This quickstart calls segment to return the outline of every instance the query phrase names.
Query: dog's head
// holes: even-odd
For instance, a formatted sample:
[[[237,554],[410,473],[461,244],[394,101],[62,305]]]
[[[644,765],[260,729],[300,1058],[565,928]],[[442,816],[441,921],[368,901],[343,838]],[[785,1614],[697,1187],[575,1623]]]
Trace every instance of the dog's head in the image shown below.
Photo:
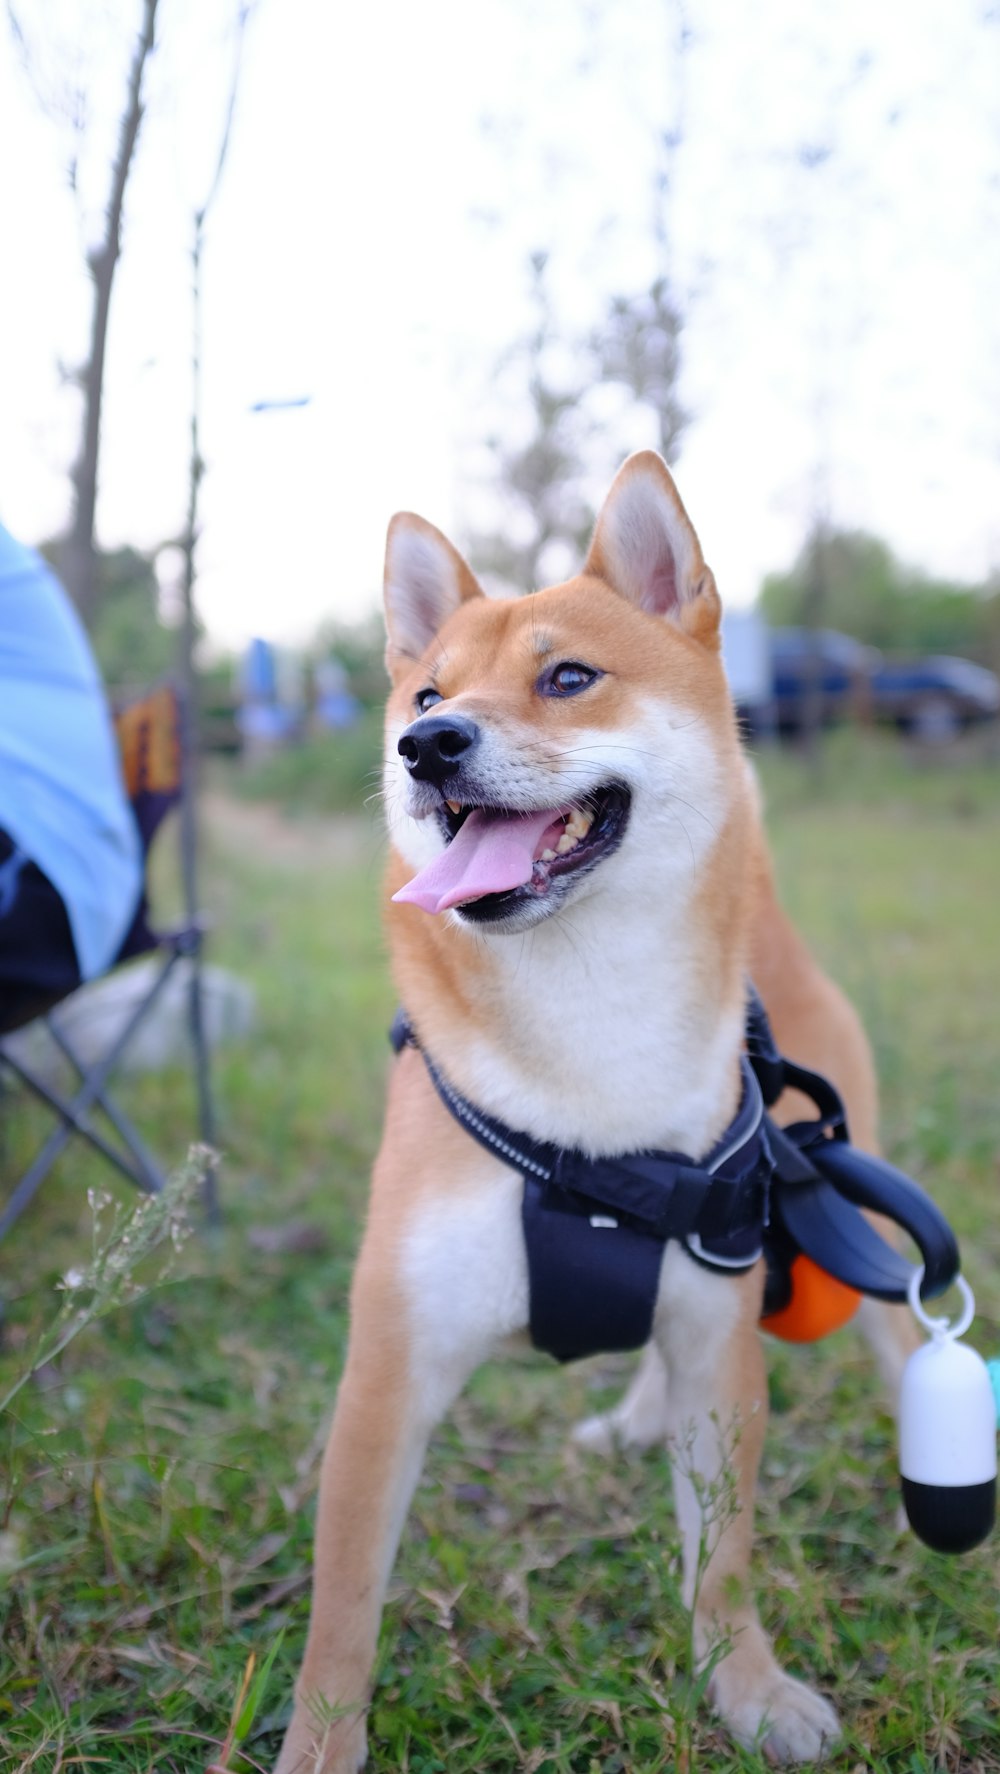
[[[649,872],[675,850],[688,867],[705,853],[728,808],[736,749],[732,712],[719,652],[720,602],[712,575],[665,464],[654,452],[641,452],[624,463],[603,506],[583,571],[577,578],[521,598],[486,598],[463,558],[436,528],[412,514],[398,514],[389,527],[386,563],[387,664],[393,684],[387,715],[385,782],[390,836],[414,877],[394,896],[432,913],[453,909],[460,921],[479,930],[514,931],[542,921],[574,900],[620,882],[627,853],[641,843]]]

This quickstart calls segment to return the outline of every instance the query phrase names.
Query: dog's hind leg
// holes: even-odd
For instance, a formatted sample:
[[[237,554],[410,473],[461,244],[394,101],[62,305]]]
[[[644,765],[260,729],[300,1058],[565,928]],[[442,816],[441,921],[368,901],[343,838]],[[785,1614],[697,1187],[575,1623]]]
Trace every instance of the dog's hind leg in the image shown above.
[[[655,1343],[650,1343],[643,1352],[640,1362],[624,1395],[610,1411],[586,1418],[574,1427],[572,1438],[576,1444],[596,1453],[608,1454],[619,1448],[647,1448],[665,1441],[669,1424],[666,1373],[661,1355]]]
[[[699,1668],[712,1667],[709,1693],[722,1719],[738,1743],[759,1749],[773,1763],[810,1762],[823,1756],[840,1736],[836,1715],[826,1700],[780,1669],[758,1616],[750,1588],[755,1484],[767,1422],[767,1383],[758,1325],[761,1279],[755,1272],[738,1278],[708,1276],[674,1247],[666,1256],[658,1337],[666,1365],[677,1514],[682,1538],[685,1600],[693,1613],[695,1648]]]
[[[648,1344],[624,1394],[610,1410],[582,1419],[571,1432],[572,1442],[590,1452],[606,1456],[620,1449],[646,1449],[666,1441],[671,1421],[666,1370],[656,1344]],[[859,1305],[856,1322],[872,1349],[887,1400],[893,1410],[897,1409],[903,1369],[910,1354],[919,1344],[919,1337],[907,1308],[866,1299]],[[883,1233],[895,1242],[897,1235],[893,1229],[886,1230],[883,1222]]]
[[[871,1348],[889,1407],[894,1414],[898,1413],[903,1371],[909,1357],[921,1344],[920,1334],[908,1307],[866,1298],[859,1305],[855,1321]],[[880,1231],[894,1245],[901,1243],[898,1229],[876,1216],[871,1216]]]

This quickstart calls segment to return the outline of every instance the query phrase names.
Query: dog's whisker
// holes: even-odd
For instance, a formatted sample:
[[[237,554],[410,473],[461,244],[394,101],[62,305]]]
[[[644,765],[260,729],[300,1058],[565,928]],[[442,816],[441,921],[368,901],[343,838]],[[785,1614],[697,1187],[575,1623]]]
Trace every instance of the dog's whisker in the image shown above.
[[[683,805],[705,822],[716,837],[719,837],[719,828],[703,810],[679,795],[673,790],[667,790],[670,799]]]

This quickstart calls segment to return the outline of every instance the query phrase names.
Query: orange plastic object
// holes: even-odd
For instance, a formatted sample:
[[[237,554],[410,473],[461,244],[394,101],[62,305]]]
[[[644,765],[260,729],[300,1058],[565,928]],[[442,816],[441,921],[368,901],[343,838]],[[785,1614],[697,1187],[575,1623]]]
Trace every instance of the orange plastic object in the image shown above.
[[[812,1342],[839,1328],[853,1316],[861,1299],[860,1293],[831,1276],[801,1252],[791,1264],[792,1295],[788,1305],[761,1320],[762,1328],[783,1339],[793,1342]]]

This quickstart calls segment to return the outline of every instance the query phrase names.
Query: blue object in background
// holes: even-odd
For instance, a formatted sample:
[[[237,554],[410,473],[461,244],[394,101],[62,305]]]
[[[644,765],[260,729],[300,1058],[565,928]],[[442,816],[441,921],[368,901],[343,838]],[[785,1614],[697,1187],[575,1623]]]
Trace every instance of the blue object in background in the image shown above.
[[[987,1369],[989,1373],[997,1406],[998,1422],[1000,1424],[1000,1359],[994,1359],[987,1362]]]
[[[344,730],[354,726],[361,709],[351,690],[346,670],[339,660],[328,659],[318,662],[314,669],[315,699],[314,719],[319,727],[329,730]]]
[[[272,644],[258,636],[250,642],[241,669],[241,694],[246,701],[259,702],[272,702],[278,699],[278,685],[276,661]]]
[[[55,887],[66,907],[80,971],[85,979],[101,973],[115,957],[134,916],[143,878],[139,834],[125,792],[118,749],[101,679],[83,626],[71,601],[46,561],[0,526],[0,826]]]
[[[239,670],[240,706],[237,715],[237,724],[249,752],[266,750],[294,739],[301,734],[303,718],[300,673],[293,669],[287,656],[279,656],[272,643],[258,636],[250,642]]]

